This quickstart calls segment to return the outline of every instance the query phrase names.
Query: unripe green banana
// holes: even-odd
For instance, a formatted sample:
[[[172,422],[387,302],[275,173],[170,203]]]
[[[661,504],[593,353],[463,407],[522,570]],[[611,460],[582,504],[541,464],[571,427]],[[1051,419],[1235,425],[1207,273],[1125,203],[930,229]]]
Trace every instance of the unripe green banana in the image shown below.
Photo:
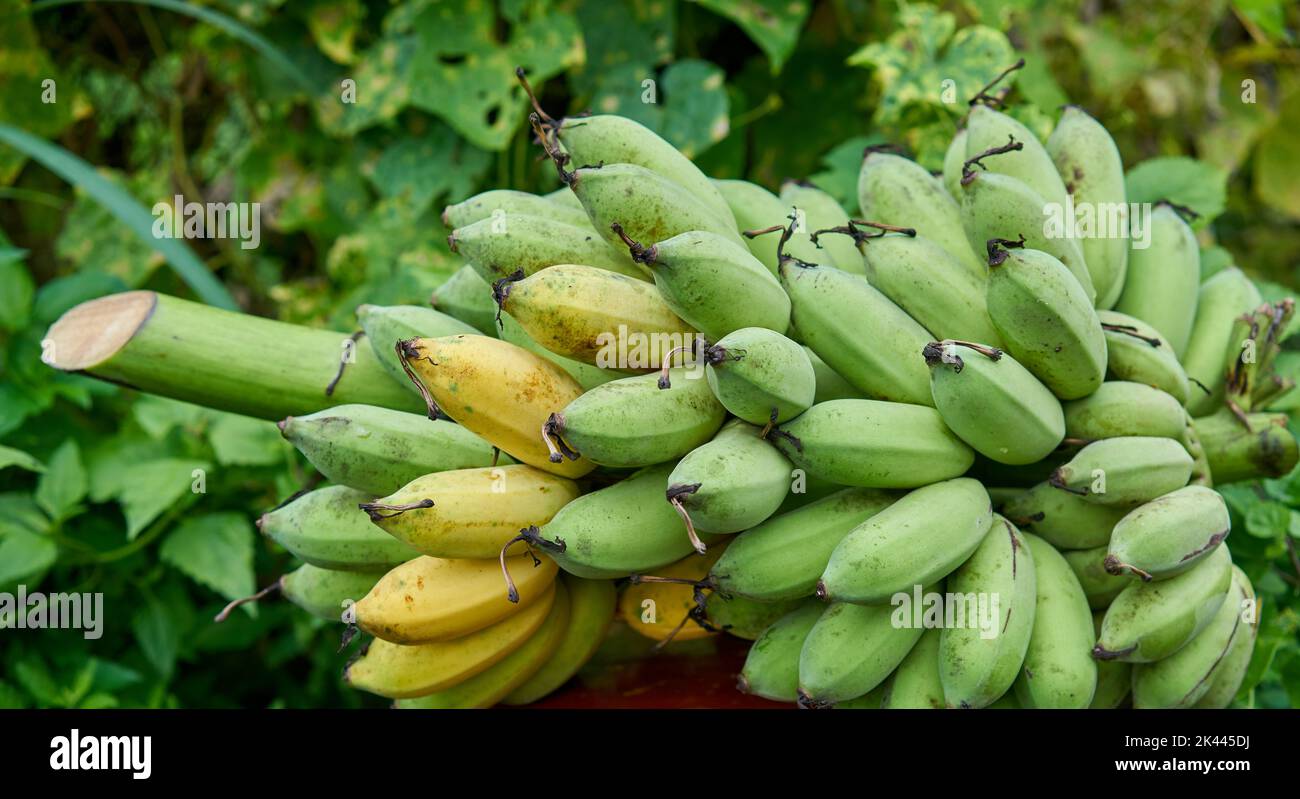
[[[784,423],[807,410],[813,403],[816,391],[816,375],[803,347],[777,332],[763,328],[749,327],[733,331],[704,351],[706,379],[716,398],[732,414],[755,425]]]
[[[492,466],[494,461],[493,447],[475,434],[455,423],[372,406],[348,404],[300,417],[290,416],[278,423],[281,432],[328,481],[354,488],[373,496],[383,496],[422,475],[442,471]],[[513,463],[513,459],[501,452],[501,464]]]
[[[945,189],[942,181],[912,160],[892,153],[868,150],[859,172],[857,193],[863,219],[914,229],[920,238],[933,243],[944,250],[949,257],[943,262],[943,266],[956,265],[963,274],[976,279],[981,286],[986,273],[985,263],[970,247],[964,232],[959,205]],[[959,180],[961,166],[959,162],[956,166]],[[869,263],[871,254],[869,246],[866,253]]]
[[[1047,141],[1046,148],[1068,193],[1073,199],[1075,208],[1092,207],[1095,220],[1114,209],[1115,218],[1121,227],[1119,231],[1094,231],[1093,235],[1082,238],[1080,244],[1097,296],[1097,308],[1113,307],[1124,286],[1129,250],[1126,235],[1128,228],[1128,209],[1123,165],[1118,149],[1106,128],[1077,106],[1065,106],[1060,120]]]
[[[976,104],[967,117],[966,159],[973,158],[988,150],[1006,145],[1010,138],[1023,145],[1019,148],[988,159],[988,169],[995,173],[1005,175],[1021,181],[1047,201],[1063,209],[1067,200],[1066,188],[1051,156],[1035,134],[1013,117],[982,104]]]
[[[942,168],[942,179],[944,187],[951,198],[960,205],[963,193],[961,189],[961,181],[963,174],[967,148],[968,134],[966,128],[960,128],[954,135],[945,153]],[[983,267],[983,260],[978,262]]]
[[[790,207],[778,197],[759,185],[743,180],[725,180],[713,179],[713,183],[729,206],[735,218],[739,231],[764,229],[774,225],[785,224],[791,212]],[[747,246],[751,253],[775,275],[777,271],[778,262],[775,242],[768,237],[745,238]]]
[[[984,708],[989,709],[1017,710],[1022,709],[1016,696],[1014,690],[1009,690]]]
[[[1068,270],[1056,257],[1039,250],[996,247],[990,242],[990,273],[987,292],[988,313],[1001,335],[1007,350],[1062,400],[1078,399],[1093,393],[1104,380],[1107,364],[1106,338],[1090,298],[1077,283],[1068,279]]]
[[[983,274],[975,275],[935,242],[920,236],[890,233],[866,240],[864,252],[868,281],[937,337],[974,341],[997,347],[1003,346],[1000,335],[989,317],[985,296],[987,279]],[[964,235],[961,242],[966,248]]]
[[[1105,562],[1106,570],[1112,574],[1132,574],[1147,580],[1162,580],[1184,572],[1209,555],[1230,534],[1231,522],[1226,504],[1218,492],[1202,486],[1187,486],[1159,497],[1134,509],[1116,524],[1112,533]]]
[[[738,329],[749,327],[761,327],[785,334],[790,322],[790,301],[775,278],[746,248],[707,231],[693,230],[646,246],[630,237],[625,239],[634,259],[648,266],[667,305],[685,321],[715,341]]]
[[[980,546],[994,522],[988,494],[979,482],[968,478],[959,478],[931,484],[913,491],[859,525],[847,534],[834,550],[818,584],[817,594],[825,600],[868,604],[887,603],[896,594],[910,592],[915,586],[934,582],[955,570]]]
[[[1202,416],[1213,412],[1223,403],[1225,372],[1241,344],[1232,340],[1235,320],[1259,306],[1263,300],[1253,282],[1237,267],[1229,267],[1208,278],[1199,288],[1195,316],[1182,362],[1190,382],[1188,409],[1194,416]]]
[[[561,187],[541,196],[547,201],[565,208],[575,209],[583,213],[583,217],[585,221],[585,213],[580,202],[573,193],[567,186],[561,185]]]
[[[916,644],[885,683],[881,707],[887,709],[944,709],[946,705],[939,669],[939,650],[941,629],[927,629]]]
[[[769,438],[794,464],[812,476],[845,486],[884,488],[912,488],[959,476],[971,466],[973,455],[972,450],[948,428],[937,411],[924,406],[872,400],[835,400],[815,405],[795,419],[770,433]]]
[[[508,705],[529,704],[550,694],[562,686],[588,662],[602,643],[613,619],[617,596],[613,582],[606,580],[586,580],[565,574],[560,581],[566,588],[570,605],[569,618],[563,636],[554,652],[540,669],[501,701]]]
[[[315,617],[334,622],[340,622],[345,606],[365,596],[383,575],[383,571],[369,572],[359,572],[325,569],[309,564],[304,564],[298,568],[283,575],[278,582],[279,590],[283,597]]]
[[[989,608],[995,608],[997,615],[991,632],[978,625],[944,627],[941,632],[939,654],[940,676],[947,706],[957,708],[982,708],[992,704],[1012,687],[1024,662],[1036,616],[1036,571],[1033,557],[1015,526],[1002,517],[995,517],[990,530],[973,554],[945,582],[949,597],[955,595],[967,604],[987,598]]]
[[[860,278],[831,267],[818,266],[786,258],[780,265],[781,284],[789,296],[792,312],[804,342],[832,368],[857,389],[872,398],[927,405],[931,404],[928,369],[918,353],[934,337],[882,293]]]
[[[1060,550],[1085,550],[1104,545],[1109,541],[1113,527],[1131,509],[1127,506],[1114,506],[1095,503],[1069,492],[1059,490],[1047,482],[1042,482],[1008,499],[999,511],[1020,528],[1043,538]]]
[[[803,213],[803,220],[809,234],[822,230],[846,226],[850,217],[833,197],[815,186],[788,180],[782,185],[780,199],[787,205]],[[817,240],[816,244],[825,251],[825,255],[813,261],[830,265],[852,274],[861,275],[865,273],[862,254],[850,238],[838,236],[829,236]],[[777,220],[774,224],[781,224],[783,220]]]
[[[888,506],[897,498],[895,494],[878,490],[854,488],[841,490],[796,509],[772,518],[736,536],[711,570],[711,582],[720,592],[766,601],[789,600],[813,595],[834,549],[850,531]]]
[[[613,579],[635,573],[646,573],[684,557],[692,552],[692,544],[682,533],[682,524],[677,514],[663,499],[666,484],[674,464],[666,463],[644,469],[613,485],[584,495],[564,506],[552,520],[535,532],[531,540],[566,572],[586,579]]]
[[[500,339],[524,349],[552,363],[570,375],[581,386],[584,391],[622,377],[631,376],[628,372],[602,368],[581,362],[552,352],[533,340],[519,323],[507,313],[501,312],[498,322]]]
[[[1056,449],[1066,433],[1061,404],[1046,387],[1010,355],[984,345],[950,341],[928,343],[923,354],[931,370],[931,389],[935,406],[943,420],[960,438],[985,457],[1001,463],[1020,465],[1038,462]]]
[[[1290,473],[1298,461],[1297,440],[1288,428],[1288,415],[1281,413],[1252,413],[1246,415],[1248,426],[1225,408],[1213,415],[1193,420],[1193,427],[1206,456],[1211,474],[1218,485],[1264,477],[1277,478]]]
[[[1054,487],[1080,495],[1091,502],[1108,505],[1134,504],[1148,501],[1186,485],[1191,474],[1194,460],[1177,440],[1140,436],[1110,438],[1093,442],[1082,449],[1068,462],[1055,470],[1049,480]]]
[[[1228,654],[1238,631],[1248,623],[1242,619],[1247,601],[1254,599],[1247,585],[1238,580],[1236,567],[1227,597],[1204,628],[1182,648],[1165,658],[1153,663],[1137,663],[1132,670],[1134,708],[1191,708],[1210,690],[1215,669]]]
[[[580,264],[627,276],[643,282],[647,279],[646,271],[632,262],[623,248],[613,246],[593,230],[585,220],[578,226],[542,217],[513,213],[482,220],[454,230],[448,238],[449,248],[469,262],[486,282],[493,283],[520,270],[526,277],[557,264]]]
[[[651,374],[622,378],[591,389],[551,416],[542,433],[550,447],[585,457],[597,464],[613,467],[640,467],[678,458],[711,439],[726,418],[726,412],[710,391],[707,381],[682,369],[672,369],[670,387],[660,388],[660,375]]]
[[[737,595],[728,595],[715,591],[709,595],[705,602],[705,614],[708,625],[715,629],[745,640],[754,641],[771,625],[806,601],[800,599],[771,602],[762,602]]]
[[[1163,437],[1180,440],[1185,436],[1188,423],[1187,414],[1178,400],[1166,392],[1145,384],[1127,381],[1107,381],[1088,397],[1064,403],[1065,433],[1068,438],[1090,441],[1106,438],[1129,436]]]
[[[1096,661],[1091,657],[1094,635],[1092,615],[1085,593],[1069,564],[1051,544],[1031,534],[1022,534],[1022,539],[1028,547],[1034,564],[1037,600],[1033,627],[1021,672],[1015,684],[1016,696],[1022,707],[1075,709],[1088,707],[1093,700],[1098,680]]]
[[[809,598],[764,630],[750,648],[738,681],[739,691],[776,701],[794,703],[798,698],[799,664],[803,644],[814,625],[826,609],[825,604]]]
[[[734,420],[723,427],[712,440],[689,452],[677,464],[669,476],[666,493],[668,500],[689,522],[692,537],[695,530],[718,534],[735,533],[757,525],[775,513],[790,491],[792,466],[789,461],[763,439],[758,429],[739,420]]]
[[[370,495],[345,486],[329,486],[311,491],[276,509],[262,515],[256,523],[260,531],[302,560],[319,568],[369,572],[387,570],[420,555],[417,551],[371,524],[358,505],[371,499]]]
[[[420,306],[381,306],[366,304],[358,307],[356,311],[358,320],[373,351],[390,375],[413,391],[418,391],[405,374],[395,348],[398,341],[419,337],[438,337],[448,335],[478,333],[475,328],[461,320],[433,309]]]
[[[1231,704],[1243,682],[1252,658],[1257,632],[1258,620],[1257,612],[1253,619],[1244,616],[1232,638],[1227,651],[1213,668],[1208,679],[1209,687],[1194,706],[1200,708],[1226,708]],[[1234,566],[1234,579],[1245,587],[1247,596],[1254,599],[1254,590],[1244,572]]]
[[[862,394],[829,366],[807,346],[802,346],[813,368],[815,377],[815,386],[814,403],[819,403],[837,399],[863,399]]]
[[[1123,292],[1115,306],[1115,310],[1145,321],[1160,332],[1171,344],[1175,356],[1181,359],[1187,347],[1197,307],[1200,282],[1200,251],[1193,230],[1169,204],[1161,203],[1149,214],[1149,246],[1142,249],[1131,247]]]
[[[1107,343],[1107,366],[1109,374],[1115,379],[1146,384],[1166,392],[1182,403],[1187,403],[1189,394],[1187,375],[1168,341],[1154,328],[1138,319],[1113,311],[1098,311]]]
[[[1060,235],[1047,236],[1044,229],[1047,200],[1023,182],[1006,175],[978,171],[967,173],[969,179],[963,177],[961,201],[963,222],[969,244],[978,252],[985,251],[988,241],[995,239],[1016,240],[1023,236],[1025,248],[1043,251],[1061,261],[1081,286],[1090,304],[1095,301],[1095,293],[1078,240]]]
[[[690,342],[697,332],[674,314],[652,284],[591,266],[559,264],[518,280],[512,278],[499,281],[494,287],[494,294],[502,311],[511,315],[537,343],[549,351],[594,366],[619,366],[612,354],[620,337],[629,342],[663,340]],[[658,365],[647,364],[644,372]]]
[[[1129,696],[1131,689],[1133,664],[1116,660],[1097,660],[1097,685],[1092,702],[1089,707],[1095,709],[1114,709],[1120,707]],[[1099,634],[1104,616],[1104,612],[1095,612],[1093,616],[1094,633]]]
[[[589,227],[585,211],[553,202],[544,197],[520,191],[501,189],[495,189],[483,192],[459,203],[446,206],[442,214],[442,222],[447,228],[458,229],[505,214],[517,215],[527,215],[572,226]]]
[[[1133,581],[1127,576],[1110,575],[1103,567],[1108,545],[1104,544],[1090,549],[1063,551],[1062,553],[1074,572],[1088,599],[1090,607],[1095,611],[1104,611],[1119,594]]]
[[[837,703],[831,708],[835,710],[856,710],[881,709],[887,683],[883,682],[871,691],[858,697]]]
[[[799,660],[799,701],[802,706],[823,707],[859,697],[880,686],[914,647],[924,630],[918,626],[896,626],[894,617],[897,610],[889,605],[866,606],[836,601],[825,610],[809,632],[802,647]]]
[[[433,294],[432,301],[434,308],[471,326],[483,335],[496,337],[497,333],[495,318],[498,310],[493,300],[491,287],[472,266],[466,264],[451,275]]]
[[[1176,652],[1190,641],[1210,622],[1227,597],[1232,579],[1231,558],[1227,547],[1216,547],[1210,554],[1189,570],[1166,580],[1147,582],[1133,580],[1113,601],[1107,610],[1093,655],[1099,659],[1116,659],[1136,663],[1149,663],[1164,659]]]

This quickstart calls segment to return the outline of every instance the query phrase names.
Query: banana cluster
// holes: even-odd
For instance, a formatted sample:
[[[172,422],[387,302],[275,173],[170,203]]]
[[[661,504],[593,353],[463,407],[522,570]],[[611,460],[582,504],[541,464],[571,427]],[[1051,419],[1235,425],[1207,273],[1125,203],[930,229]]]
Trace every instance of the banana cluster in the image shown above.
[[[537,107],[532,126],[564,185],[548,196],[494,189],[445,209],[451,247],[467,261],[426,308],[362,306],[359,321],[386,368],[424,398],[429,417],[351,404],[281,422],[282,432],[330,482],[263,516],[259,528],[305,563],[277,584],[290,601],[374,637],[344,673],[349,684],[413,707],[474,707],[535,701],[565,683],[595,654],[614,620],[662,644],[725,632],[754,641],[740,678],[741,691],[810,707],[1226,707],[1243,679],[1256,634],[1253,587],[1228,553],[1229,511],[1212,484],[1286,472],[1296,463],[1296,443],[1267,404],[1289,387],[1269,371],[1292,304],[1269,305],[1235,266],[1201,282],[1197,240],[1179,207],[1129,208],[1119,153],[1105,128],[1078,108],[1067,108],[1046,144],[991,101],[973,106],[937,177],[904,156],[872,148],[862,163],[854,214],[817,187],[790,181],[776,195],[745,181],[711,179],[652,130],[617,115],[552,118]],[[1123,223],[1102,236],[1052,231],[1051,210],[1087,207]]]

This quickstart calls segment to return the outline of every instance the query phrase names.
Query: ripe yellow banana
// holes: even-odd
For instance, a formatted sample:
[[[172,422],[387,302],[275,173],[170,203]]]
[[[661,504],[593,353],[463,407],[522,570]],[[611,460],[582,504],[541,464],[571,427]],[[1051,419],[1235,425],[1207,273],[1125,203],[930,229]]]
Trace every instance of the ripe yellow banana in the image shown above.
[[[570,603],[570,613],[565,632],[557,648],[544,665],[526,681],[502,700],[504,704],[515,705],[528,704],[544,697],[563,685],[589,661],[603,642],[613,620],[617,596],[612,580],[589,580],[565,574],[560,581],[567,591]]]
[[[426,400],[462,425],[520,461],[560,476],[579,477],[594,469],[594,463],[582,458],[553,463],[540,431],[553,409],[564,407],[583,392],[581,386],[558,366],[518,346],[485,336],[459,335],[430,339],[411,339],[398,343],[411,376],[428,394]]]
[[[691,619],[704,620],[704,608],[697,600],[697,588],[686,582],[634,582],[621,594],[618,607],[619,615],[628,626],[640,634],[657,641],[675,640],[684,641],[705,637],[714,633]],[[723,539],[709,547],[704,555],[692,554],[655,572],[655,576],[680,581],[697,581],[705,578],[731,539]]]

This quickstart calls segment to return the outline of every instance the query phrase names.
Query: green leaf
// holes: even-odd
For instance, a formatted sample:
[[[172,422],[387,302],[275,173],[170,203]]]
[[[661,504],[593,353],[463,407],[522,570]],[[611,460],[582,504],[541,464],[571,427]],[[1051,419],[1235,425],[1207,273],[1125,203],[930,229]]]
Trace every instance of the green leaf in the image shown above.
[[[217,417],[208,435],[218,463],[222,465],[244,465],[263,466],[282,462],[285,457],[285,442],[274,424],[266,421],[229,413],[220,413]]]
[[[165,262],[163,255],[129,228],[125,227],[111,208],[101,203],[99,199],[83,192],[79,192],[55,241],[55,254],[65,261],[76,265],[81,272],[101,272],[118,277],[129,288],[141,287]],[[129,176],[105,169],[100,176],[129,196],[156,198],[166,197],[169,205],[174,194],[169,187],[165,174],[145,170]]]
[[[582,95],[591,94],[600,83],[610,87],[608,77],[614,74],[635,76],[634,81],[639,88],[640,80],[653,74],[658,66],[668,63],[673,57],[676,28],[676,4],[654,0],[627,0],[615,4],[606,0],[579,0],[575,12],[581,27],[586,51],[586,63],[576,66],[568,74],[569,83]]]
[[[708,62],[694,59],[685,59],[672,64],[663,72],[662,83],[665,106],[661,134],[687,157],[693,158],[729,134],[729,101],[724,87],[725,75],[722,69]]]
[[[385,149],[367,173],[368,180],[383,197],[400,199],[411,206],[411,213],[421,213],[436,200],[449,197],[457,199],[471,195],[491,163],[490,154],[464,141],[448,126],[440,122],[435,122],[424,134],[403,136]]]
[[[1294,41],[1294,37],[1288,29],[1286,15],[1288,7],[1293,4],[1287,0],[1233,0],[1232,5],[1259,30],[1275,41],[1289,44]]]
[[[0,293],[0,329],[12,332],[20,329],[27,324],[30,314],[34,292],[34,283],[24,264],[25,250],[0,245],[0,285],[3,289]]]
[[[800,32],[809,13],[811,4],[806,0],[695,0],[701,5],[735,22],[763,51],[770,61],[773,74],[779,73],[797,43]]]
[[[823,169],[809,178],[811,182],[834,197],[852,218],[857,218],[859,206],[857,185],[866,146],[884,143],[884,138],[879,135],[853,137],[837,146],[822,158]]]
[[[1300,126],[1300,89],[1290,95],[1282,104],[1275,125],[1261,139],[1256,151],[1253,176],[1256,193],[1261,201],[1294,220],[1300,220],[1300,138],[1296,133]]]
[[[22,657],[12,664],[11,674],[25,692],[32,696],[42,707],[63,707],[63,693],[51,674],[49,668],[39,654],[32,652]]]
[[[1285,534],[1292,522],[1292,515],[1290,509],[1283,505],[1273,502],[1265,502],[1251,507],[1246,515],[1246,531],[1254,537],[1267,539],[1278,538]]]
[[[13,465],[31,472],[43,472],[47,469],[38,459],[24,451],[0,445],[0,471]]]
[[[38,136],[54,138],[73,121],[74,94],[71,86],[54,68],[40,41],[30,17],[23,12],[22,3],[5,3],[0,30],[0,123],[11,122],[22,124]],[[0,148],[0,185],[7,185],[12,182],[25,161],[24,154]],[[48,91],[54,91],[53,102],[49,102]]]
[[[1131,203],[1155,203],[1161,200],[1167,200],[1191,208],[1199,215],[1193,224],[1194,229],[1203,227],[1222,213],[1225,207],[1227,174],[1217,168],[1191,158],[1178,156],[1156,158],[1141,162],[1126,173],[1127,200]]]
[[[160,558],[187,576],[228,599],[235,599],[250,595],[254,592],[253,551],[254,534],[251,524],[241,513],[223,512],[193,518],[184,522],[168,536],[161,549]]]
[[[28,705],[23,695],[17,688],[1,679],[0,682],[0,710],[14,710],[23,709]]]
[[[355,60],[354,43],[359,28],[365,17],[366,9],[358,0],[322,0],[314,3],[307,13],[308,28],[319,49],[332,60],[341,64],[350,64]]]
[[[154,439],[161,439],[177,427],[184,429],[197,427],[211,412],[198,405],[168,398],[151,395],[142,395],[131,405],[131,414],[144,432]]]
[[[209,470],[210,464],[203,461],[169,458],[128,465],[124,470],[117,496],[127,521],[127,540],[133,540],[146,526],[183,497],[191,493],[195,470]]]
[[[132,616],[132,631],[145,657],[164,681],[169,680],[173,672],[180,644],[180,635],[164,605],[150,594],[144,594],[144,600]]]
[[[342,87],[334,87],[334,94],[325,96],[317,103],[317,113],[323,128],[334,135],[351,135],[378,123],[390,120],[410,103],[411,81],[411,68],[417,53],[416,37],[408,35],[383,38],[375,43],[358,59],[352,75],[347,78],[355,83],[355,97],[345,99]]]
[[[36,503],[54,520],[59,521],[66,518],[86,495],[88,487],[87,475],[81,460],[79,447],[73,439],[66,439],[50,457],[47,468],[38,483],[35,494]]]
[[[49,537],[11,526],[6,528],[0,542],[0,591],[22,583],[34,590],[47,570],[54,564],[58,556],[58,545]]]
[[[109,294],[124,291],[128,288],[122,280],[114,275],[93,271],[89,271],[56,278],[44,283],[37,292],[32,317],[37,321],[47,324],[52,322],[69,309],[82,302]]]

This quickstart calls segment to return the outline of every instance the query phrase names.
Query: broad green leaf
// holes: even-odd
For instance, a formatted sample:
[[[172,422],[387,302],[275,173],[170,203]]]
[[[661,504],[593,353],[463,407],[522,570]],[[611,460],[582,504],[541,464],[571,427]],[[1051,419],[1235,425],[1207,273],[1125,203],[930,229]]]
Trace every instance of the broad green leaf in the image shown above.
[[[131,541],[152,521],[192,491],[195,470],[209,470],[211,465],[203,461],[168,458],[136,464],[132,464],[125,467],[117,497],[127,521],[127,537]]]
[[[809,0],[694,0],[701,5],[732,20],[762,49],[769,59],[773,73],[779,73],[795,46],[811,6]]]
[[[269,465],[281,462],[285,457],[285,443],[275,425],[267,421],[229,413],[219,413],[208,434],[217,462],[222,465]]]
[[[866,147],[883,143],[883,137],[876,135],[854,137],[837,146],[822,158],[823,170],[810,177],[811,182],[834,197],[852,218],[856,218],[859,211],[857,185]]]
[[[4,529],[0,542],[0,590],[7,590],[19,584],[26,584],[29,590],[34,590],[47,570],[54,564],[58,556],[58,547],[52,538],[11,526]]]
[[[19,4],[6,3],[0,23],[0,123],[20,124],[40,137],[54,138],[72,122],[75,91],[73,83],[56,70],[41,44],[30,17],[24,13]],[[28,154],[0,147],[0,186],[12,183]]]
[[[1131,203],[1156,203],[1162,199],[1192,208],[1199,216],[1191,225],[1195,228],[1203,227],[1221,214],[1225,208],[1227,175],[1217,168],[1188,157],[1160,157],[1141,162],[1126,173],[1127,200]]]
[[[411,100],[411,70],[418,48],[416,37],[408,35],[382,38],[359,57],[351,73],[342,79],[349,85],[340,84],[324,94],[317,104],[317,112],[324,130],[337,135],[352,135],[373,125],[393,119]]]
[[[144,432],[154,439],[161,439],[176,427],[185,428],[197,427],[211,412],[198,405],[168,398],[151,395],[142,395],[131,405],[131,414]]]
[[[88,484],[86,472],[81,460],[80,449],[74,439],[66,439],[50,457],[47,466],[38,483],[35,494],[36,503],[55,521],[65,519],[87,494]]]
[[[114,692],[138,684],[142,679],[142,675],[136,670],[117,662],[95,658],[96,667],[93,689],[99,692]]]
[[[37,534],[47,533],[50,529],[50,521],[30,493],[13,491],[0,494],[0,535],[14,529]]]
[[[164,605],[150,594],[145,593],[142,601],[132,617],[132,631],[145,657],[163,681],[169,680],[174,669],[180,642],[180,635]]]
[[[722,69],[706,61],[687,59],[678,61],[666,69],[662,77],[662,87],[665,105],[661,134],[687,156],[692,158],[726,137],[730,130],[729,101],[724,88],[725,74]]]
[[[1246,513],[1246,532],[1258,538],[1277,538],[1285,535],[1292,522],[1291,511],[1284,505],[1272,502],[1266,502],[1254,506]]]
[[[1292,93],[1283,104],[1275,124],[1260,140],[1254,161],[1254,186],[1259,199],[1270,207],[1288,216],[1293,220],[1300,220],[1300,136],[1296,135],[1300,127],[1300,90]]]
[[[63,692],[50,672],[49,668],[39,654],[29,652],[12,664],[11,674],[19,685],[41,705],[47,707],[63,707]]]
[[[623,94],[607,80],[614,73],[636,76],[635,82],[639,88],[641,78],[652,76],[658,67],[672,60],[675,41],[676,4],[659,0],[627,0],[617,3],[606,0],[578,0],[575,13],[581,27],[586,51],[586,62],[569,71],[567,78],[580,95],[589,96],[601,83],[613,87],[605,93]],[[571,108],[567,112],[573,113],[581,109]]]
[[[458,199],[474,193],[476,187],[491,164],[490,154],[464,141],[449,126],[435,121],[423,135],[409,135],[399,138],[384,150],[366,174],[370,182],[383,197],[400,198],[410,205],[413,213],[422,213],[434,200],[450,198]]]
[[[26,250],[0,245],[0,329],[12,332],[25,326],[29,318],[35,289],[34,284],[24,262]]]
[[[169,534],[160,551],[161,559],[192,579],[228,599],[234,599],[250,595],[254,592],[253,547],[254,536],[252,525],[241,513],[222,512],[188,519]]]
[[[0,679],[0,710],[14,710],[23,709],[28,706],[24,697],[20,691],[14,686]]]
[[[365,17],[366,9],[359,0],[325,0],[313,4],[307,14],[308,29],[321,51],[332,60],[341,64],[351,64],[355,59],[354,42],[360,26]]]
[[[0,445],[0,470],[13,466],[32,472],[44,472],[46,468],[40,461],[30,454],[18,449]]]

